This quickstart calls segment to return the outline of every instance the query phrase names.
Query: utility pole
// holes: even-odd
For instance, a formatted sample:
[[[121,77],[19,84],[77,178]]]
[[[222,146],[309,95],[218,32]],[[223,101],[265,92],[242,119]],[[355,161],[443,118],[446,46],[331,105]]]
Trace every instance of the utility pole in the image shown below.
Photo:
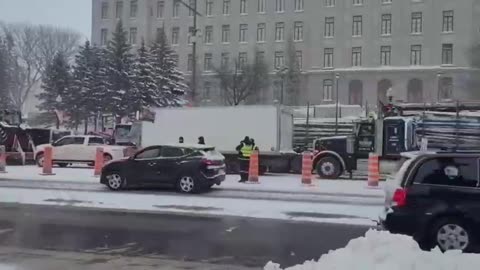
[[[336,72],[335,77],[336,90],[335,103],[335,135],[338,135],[338,129],[339,111],[339,82],[340,74]]]
[[[191,11],[193,12],[193,23],[192,42],[192,67],[191,90],[191,97],[193,105],[197,104],[196,103],[196,97],[197,77],[197,31],[198,33],[197,24],[197,16],[203,16],[198,12],[197,7],[197,0],[193,0],[193,6],[184,2],[183,0],[175,0],[178,1],[187,8]]]

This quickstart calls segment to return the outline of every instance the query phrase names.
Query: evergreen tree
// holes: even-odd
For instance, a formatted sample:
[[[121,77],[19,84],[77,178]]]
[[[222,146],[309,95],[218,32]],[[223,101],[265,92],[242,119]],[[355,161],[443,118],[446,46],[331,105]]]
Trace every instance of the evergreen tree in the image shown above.
[[[122,21],[119,21],[113,34],[112,40],[108,44],[105,54],[105,64],[107,79],[107,84],[105,106],[106,104],[108,110],[118,117],[125,116],[135,111],[134,110],[129,99],[128,99],[132,84],[131,79],[131,71],[133,60],[133,56],[130,52],[131,48],[127,41],[127,34],[122,25]]]
[[[0,108],[5,108],[7,107],[9,102],[8,95],[8,86],[9,82],[8,77],[8,61],[7,50],[6,45],[1,37],[0,38]]]
[[[39,109],[48,112],[54,112],[57,110],[61,111],[65,109],[63,101],[70,94],[71,80],[70,68],[64,55],[60,52],[55,55],[52,62],[47,67],[42,83],[43,92],[38,95],[40,102]],[[59,123],[57,120],[57,128],[59,127]]]
[[[151,60],[151,56],[145,45],[143,40],[141,46],[138,50],[134,65],[133,66],[133,78],[132,76],[133,85],[131,93],[129,98],[133,103],[135,111],[142,111],[142,108],[152,106],[157,106],[158,95],[157,88],[154,71],[150,61]]]
[[[93,51],[89,41],[86,41],[84,45],[79,48],[79,51],[75,58],[75,62],[73,74],[73,88],[63,102],[67,105],[67,110],[71,118],[72,122],[71,124],[77,129],[81,120],[87,120],[92,109],[92,102],[93,100],[91,95],[93,91],[90,86],[92,78],[92,69],[91,67],[93,59]]]
[[[186,85],[183,73],[178,70],[176,65],[176,61],[174,57],[174,52],[168,43],[164,30],[162,29],[158,34],[156,40],[152,45],[150,49],[150,52],[152,56],[152,65],[155,74],[157,89],[157,104],[162,107],[169,106],[179,106],[185,103],[184,96],[189,87]]]

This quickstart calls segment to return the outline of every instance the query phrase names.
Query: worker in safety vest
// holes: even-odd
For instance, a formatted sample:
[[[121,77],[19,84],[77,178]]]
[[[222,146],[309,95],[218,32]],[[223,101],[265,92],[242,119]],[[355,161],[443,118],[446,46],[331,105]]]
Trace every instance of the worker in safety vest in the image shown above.
[[[251,155],[254,150],[254,146],[251,141],[249,137],[247,135],[244,140],[240,142],[240,143],[236,148],[236,149],[239,153],[239,158],[238,156],[240,171],[240,173],[241,179],[238,181],[242,183],[248,181],[249,168],[250,158]]]

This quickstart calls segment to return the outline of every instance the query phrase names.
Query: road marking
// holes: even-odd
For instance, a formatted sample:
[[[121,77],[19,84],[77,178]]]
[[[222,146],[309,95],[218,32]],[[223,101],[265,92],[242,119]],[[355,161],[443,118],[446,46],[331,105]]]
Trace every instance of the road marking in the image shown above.
[[[238,228],[236,227],[232,227],[228,229],[227,228],[226,232],[232,232],[236,229]]]
[[[13,228],[10,228],[6,229],[0,229],[0,234],[3,234],[8,233],[14,231],[14,229]]]

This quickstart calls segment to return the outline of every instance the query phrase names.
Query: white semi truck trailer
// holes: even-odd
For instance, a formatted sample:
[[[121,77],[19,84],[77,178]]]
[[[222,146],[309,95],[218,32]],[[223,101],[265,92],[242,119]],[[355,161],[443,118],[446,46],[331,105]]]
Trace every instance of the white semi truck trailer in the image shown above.
[[[207,145],[212,145],[226,157],[227,168],[231,172],[236,172],[238,168],[237,158],[238,154],[235,148],[246,135],[254,139],[260,154],[260,166],[261,172],[273,172],[278,173],[299,172],[301,164],[301,157],[292,150],[293,134],[293,116],[291,111],[281,106],[264,106],[209,107],[179,108],[164,108],[154,110],[154,122],[135,122],[129,135],[131,141],[141,147],[178,142],[179,137],[183,137],[186,143],[197,143],[198,137],[203,136]]]

